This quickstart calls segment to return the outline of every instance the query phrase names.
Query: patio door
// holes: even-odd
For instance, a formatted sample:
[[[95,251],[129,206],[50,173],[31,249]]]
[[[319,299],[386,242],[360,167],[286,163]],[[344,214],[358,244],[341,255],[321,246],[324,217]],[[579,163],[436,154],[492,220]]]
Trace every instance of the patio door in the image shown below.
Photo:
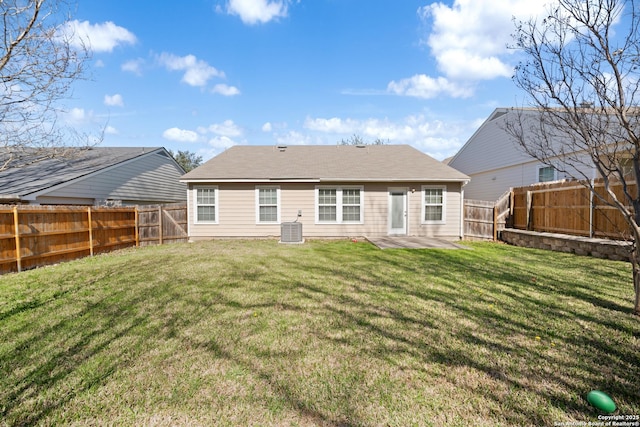
[[[407,194],[405,190],[389,190],[389,235],[407,235]]]

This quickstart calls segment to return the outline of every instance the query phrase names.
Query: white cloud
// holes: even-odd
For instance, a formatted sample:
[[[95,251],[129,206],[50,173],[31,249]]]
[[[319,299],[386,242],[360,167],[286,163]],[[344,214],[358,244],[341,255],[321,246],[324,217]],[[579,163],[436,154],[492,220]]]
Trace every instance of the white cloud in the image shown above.
[[[81,108],[73,108],[69,111],[68,116],[68,118],[72,121],[78,122],[84,120],[86,115],[85,110]]]
[[[124,107],[123,97],[119,94],[115,94],[113,95],[105,95],[104,100],[104,104],[108,106],[113,106]]]
[[[213,138],[211,138],[208,142],[210,146],[215,148],[216,149],[226,149],[239,144],[227,136],[217,136]]]
[[[432,75],[420,74],[390,82],[386,91],[394,94],[428,99],[443,96],[462,98],[472,96],[475,90],[475,84],[480,81],[512,76],[514,68],[510,61],[513,51],[507,47],[512,41],[511,35],[514,31],[513,18],[527,20],[540,14],[548,0],[456,0],[451,3],[434,2],[418,9],[419,18],[429,30],[423,41],[429,48],[441,75]]]
[[[111,21],[96,24],[92,24],[88,21],[83,21],[73,20],[65,24],[64,33],[71,38],[71,44],[76,47],[88,47],[94,52],[112,52],[115,47],[122,44],[135,44],[137,40],[135,35],[128,30],[115,24]]]
[[[174,127],[164,131],[162,136],[166,139],[171,141],[182,142],[190,142],[188,143],[198,142],[199,138],[198,134],[193,131],[181,129]]]
[[[452,155],[457,151],[476,128],[476,122],[447,122],[437,119],[432,119],[422,114],[408,116],[398,121],[383,119],[370,118],[361,120],[348,118],[306,118],[303,128],[324,134],[325,143],[335,143],[356,134],[369,142],[379,139],[392,144],[409,144],[441,160]],[[297,144],[309,142],[312,138],[293,131],[278,139],[279,143]]]
[[[139,76],[142,75],[142,67],[144,64],[144,59],[140,58],[134,60],[130,60],[126,62],[121,65],[121,70],[134,73],[135,74]]]
[[[232,96],[239,95],[241,91],[237,88],[233,86],[229,86],[225,84],[217,84],[212,88],[212,93],[216,93],[225,96]]]
[[[185,71],[181,80],[191,86],[196,86],[201,87],[206,85],[211,78],[216,77],[220,77],[224,78],[225,74],[206,62],[198,59],[193,55],[189,55],[182,57],[167,53],[163,53],[156,57],[159,63],[171,71]]]
[[[456,83],[444,77],[433,78],[423,74],[415,76],[397,81],[393,81],[388,84],[387,91],[394,94],[422,98],[427,99],[434,98],[440,95],[447,95],[456,98],[463,98],[471,96],[473,91],[470,87]]]
[[[320,118],[314,118],[316,119],[307,118],[304,124],[305,128],[312,130],[329,133],[339,133],[343,134],[348,133],[353,133],[354,129],[358,127],[358,122],[350,119],[343,120],[335,117],[330,119]]]
[[[425,40],[436,60],[439,70],[447,77],[452,79],[476,81],[501,77],[509,77],[512,73],[513,67],[506,61],[511,52],[506,46],[512,41],[511,35],[514,31],[513,18],[526,20],[544,11],[544,6],[547,0],[455,0],[451,6],[440,2],[430,4],[419,9],[419,13],[424,22],[431,21],[431,31]]]
[[[116,135],[119,133],[117,129],[114,127],[109,125],[104,128],[104,133],[110,135]]]
[[[277,143],[283,145],[307,145],[314,144],[314,139],[309,135],[305,135],[299,132],[295,131],[290,131],[283,135],[278,135],[276,138]],[[318,143],[318,139],[316,139],[315,143]]]
[[[237,137],[243,135],[243,130],[231,120],[225,120],[224,122],[210,125],[204,130],[217,135],[229,137]]]
[[[287,16],[288,0],[229,0],[226,11],[230,14],[239,16],[242,21],[246,24],[252,25],[260,23],[266,23],[274,19]]]
[[[263,132],[272,132],[273,128],[272,124],[269,122],[265,122],[267,123],[263,124],[262,128],[261,128]]]

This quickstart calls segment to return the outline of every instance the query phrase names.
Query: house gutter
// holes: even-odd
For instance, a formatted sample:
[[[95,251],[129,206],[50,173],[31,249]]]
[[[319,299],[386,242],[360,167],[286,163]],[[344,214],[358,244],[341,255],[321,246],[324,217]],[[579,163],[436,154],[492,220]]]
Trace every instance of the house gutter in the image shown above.
[[[385,178],[369,178],[365,179],[357,178],[257,178],[253,179],[249,178],[238,179],[210,178],[193,178],[191,179],[180,179],[180,182],[187,183],[203,183],[216,182],[239,183],[258,183],[281,182],[314,183],[320,182],[337,183],[351,182],[355,183],[370,182],[385,182],[402,183],[425,182],[443,182],[452,183],[459,182],[465,185],[471,180],[467,178],[444,179],[438,178],[406,178],[401,179]]]

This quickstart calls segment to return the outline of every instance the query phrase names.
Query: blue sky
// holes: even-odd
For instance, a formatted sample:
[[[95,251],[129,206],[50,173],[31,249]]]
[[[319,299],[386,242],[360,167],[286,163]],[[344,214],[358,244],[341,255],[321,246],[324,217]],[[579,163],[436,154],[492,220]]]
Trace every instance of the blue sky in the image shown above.
[[[105,127],[104,146],[162,146],[174,150],[190,150],[208,159],[233,145],[334,144],[355,134],[370,142],[378,137],[392,144],[409,144],[439,160],[454,154],[496,107],[510,106],[523,102],[510,77],[518,56],[507,48],[513,28],[512,16],[527,17],[540,11],[543,0],[462,0],[438,2],[406,0],[195,0],[177,2],[114,0],[106,1],[79,1],[72,24],[77,35],[90,45],[93,53],[87,80],[75,84],[72,98],[66,102],[68,123],[82,131],[95,133]]]

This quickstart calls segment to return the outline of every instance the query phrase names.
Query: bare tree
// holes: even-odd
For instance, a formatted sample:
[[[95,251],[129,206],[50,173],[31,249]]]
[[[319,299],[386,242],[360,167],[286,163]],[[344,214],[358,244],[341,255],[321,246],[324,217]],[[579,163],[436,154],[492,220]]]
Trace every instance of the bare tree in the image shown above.
[[[345,140],[344,138],[340,141],[339,145],[384,145],[389,143],[389,140],[385,141],[380,138],[376,138],[374,141],[370,142],[365,141],[360,135],[355,134]]]
[[[89,56],[88,49],[73,47],[72,38],[76,36],[70,32],[65,24],[69,21],[69,8],[64,0],[0,0],[0,170],[10,166],[18,166],[22,157],[54,156],[60,151],[51,149],[70,145],[71,140],[80,138],[59,123],[59,115],[62,110],[61,101],[69,96],[72,84],[83,76],[84,66]]]
[[[603,202],[614,207],[622,214],[628,227],[625,233],[633,243],[630,258],[632,265],[635,296],[634,314],[640,315],[640,195],[640,128],[638,100],[640,84],[640,13],[634,0],[557,0],[543,19],[516,22],[515,47],[524,53],[524,60],[517,66],[514,78],[515,84],[526,93],[531,109],[518,109],[514,119],[507,121],[506,128],[526,153],[570,177],[579,179]],[[594,186],[593,177],[602,179],[604,193],[598,192]],[[613,191],[615,182],[623,187],[622,195]]]

